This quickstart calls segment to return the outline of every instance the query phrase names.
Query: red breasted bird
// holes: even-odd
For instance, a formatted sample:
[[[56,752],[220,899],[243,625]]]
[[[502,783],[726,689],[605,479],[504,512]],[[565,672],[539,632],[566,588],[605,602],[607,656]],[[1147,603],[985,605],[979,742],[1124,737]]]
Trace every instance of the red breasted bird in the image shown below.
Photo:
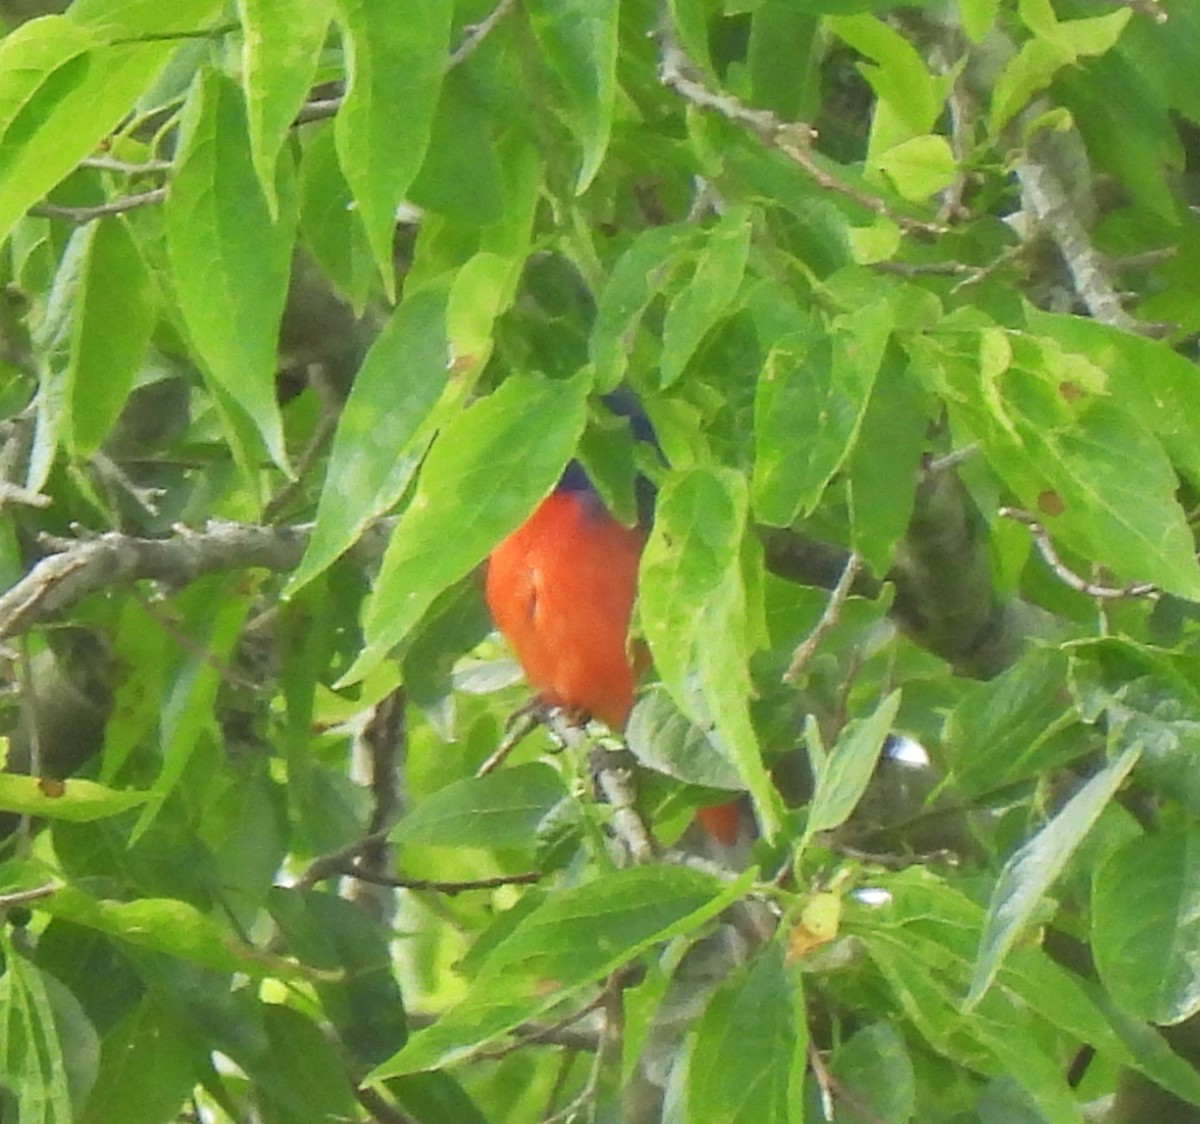
[[[488,561],[485,594],[492,618],[515,652],[527,679],[545,703],[599,718],[616,731],[623,729],[634,701],[635,671],[628,639],[640,557],[647,533],[644,526],[625,527],[610,514],[580,464],[572,461],[553,491],[518,529],[496,547]]]
[[[614,732],[623,730],[632,707],[640,661],[631,650],[628,633],[637,587],[638,567],[653,509],[653,488],[643,476],[637,480],[639,525],[627,528],[611,515],[580,464],[572,460],[553,491],[518,529],[496,547],[488,562],[484,594],[493,620],[512,648],[526,676],[544,702],[584,716],[600,717]],[[732,844],[739,834],[737,802],[700,809],[696,815],[706,832],[719,843]],[[604,397],[612,412],[629,417],[635,438],[658,446],[649,422],[633,395],[620,392]]]

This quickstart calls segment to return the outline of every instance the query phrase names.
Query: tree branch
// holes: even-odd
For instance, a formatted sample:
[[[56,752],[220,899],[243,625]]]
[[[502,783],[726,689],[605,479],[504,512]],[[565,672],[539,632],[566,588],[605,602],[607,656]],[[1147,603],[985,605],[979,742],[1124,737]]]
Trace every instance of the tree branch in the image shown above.
[[[1022,524],[1029,528],[1038,552],[1057,577],[1066,585],[1086,596],[1100,600],[1110,600],[1145,597],[1157,598],[1161,592],[1151,583],[1132,583],[1119,587],[1104,586],[1088,580],[1075,573],[1060,559],[1044,526],[1033,515],[1019,509],[1005,506],[1000,508],[998,514]]]
[[[60,219],[82,225],[100,218],[126,212],[140,207],[160,204],[166,199],[166,188],[157,188],[140,194],[121,197],[103,203],[85,207],[72,207],[43,202],[30,207],[28,213],[33,216]]]
[[[213,522],[202,532],[183,531],[168,539],[139,538],[113,531],[85,540],[43,539],[56,552],[42,559],[17,583],[0,596],[0,639],[18,635],[97,591],[141,580],[154,580],[181,586],[211,572],[257,567],[280,573],[295,568],[303,553],[311,527],[269,527]]]
[[[896,211],[884,200],[843,182],[827,171],[816,161],[812,153],[812,144],[817,134],[811,126],[802,122],[785,122],[768,110],[752,109],[732,94],[713,92],[696,74],[696,68],[676,39],[668,17],[664,17],[657,32],[659,47],[659,77],[662,84],[693,105],[714,112],[755,134],[765,145],[786,155],[823,188],[847,198],[875,214],[886,216],[907,232],[941,236],[947,229],[943,224],[916,219]]]

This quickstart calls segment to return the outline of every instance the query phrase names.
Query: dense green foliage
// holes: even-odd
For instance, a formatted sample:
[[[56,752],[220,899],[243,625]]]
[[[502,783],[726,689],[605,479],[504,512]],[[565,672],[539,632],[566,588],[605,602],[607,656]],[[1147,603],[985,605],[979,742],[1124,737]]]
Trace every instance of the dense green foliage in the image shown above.
[[[119,0],[75,0],[64,12],[17,20],[0,41],[0,572],[6,770],[0,774],[0,1120],[26,1124],[348,1120],[728,1124],[1160,1121],[1200,1119],[1200,927],[1200,573],[1194,544],[1200,488],[1200,190],[1200,6],[1189,0]],[[599,729],[528,732],[502,766],[477,777],[528,691],[487,621],[477,575],[490,550],[545,497],[572,456],[581,459],[615,514],[633,520],[635,467],[658,484],[656,520],[643,558],[636,626],[654,658],[623,749]],[[620,385],[637,390],[661,440],[663,464],[600,404]],[[719,848],[692,823],[696,808],[739,798],[743,838]]]

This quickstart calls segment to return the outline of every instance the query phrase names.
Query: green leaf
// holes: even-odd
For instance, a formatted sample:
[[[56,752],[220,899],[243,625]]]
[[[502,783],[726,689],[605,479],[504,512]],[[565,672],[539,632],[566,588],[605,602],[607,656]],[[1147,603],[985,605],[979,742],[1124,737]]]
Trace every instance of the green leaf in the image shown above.
[[[1033,649],[1004,672],[989,681],[968,686],[946,721],[944,736],[954,787],[968,794],[984,793],[1064,763],[1088,749],[1085,731],[1063,689],[1067,668],[1066,656],[1055,650]]]
[[[75,23],[86,26],[107,41],[130,38],[177,35],[201,29],[209,19],[219,14],[223,6],[222,0],[175,0],[167,6],[159,0],[73,0],[69,7],[68,17]]]
[[[770,335],[776,326],[760,323],[760,335],[765,335],[766,359],[755,399],[755,439],[754,504],[757,517],[770,525],[784,526],[815,507],[826,486],[853,449],[894,322],[894,313],[888,300],[879,300],[836,318],[825,331],[814,318],[797,319],[795,330],[781,335]]]
[[[0,1038],[0,1078],[6,1087],[18,1096],[18,1124],[70,1124],[73,1118],[70,1091],[67,1080],[67,1061],[55,1022],[55,1014],[49,993],[50,977],[45,976],[23,956],[16,953],[6,938],[1,944],[6,970],[0,978],[0,1023],[6,1032]]]
[[[1032,39],[1023,44],[1019,52],[1007,62],[992,88],[988,127],[994,137],[1027,105],[1033,96],[1048,85],[1057,72],[1072,61],[1071,53],[1058,44],[1042,39]]]
[[[217,693],[222,681],[222,671],[237,641],[251,601],[247,595],[234,596],[233,581],[223,576],[197,582],[175,600],[175,607],[186,619],[180,631],[190,636],[191,643],[169,684],[163,702],[158,724],[163,764],[132,834],[131,845],[149,827],[184,776],[187,766],[203,735],[214,727]]]
[[[375,340],[356,376],[338,422],[312,536],[303,557],[284,592],[291,597],[356,542],[370,522],[391,508],[407,490],[434,434],[433,422],[458,405],[461,393],[450,394],[444,411],[436,408],[446,388],[449,356],[446,335],[446,290],[442,287],[428,287],[405,297]]]
[[[297,208],[290,176],[280,174],[277,184],[280,214],[273,220],[251,159],[244,104],[238,86],[215,71],[208,71],[199,78],[189,97],[182,121],[178,171],[172,179],[164,212],[168,254],[180,312],[192,342],[208,374],[254,424],[273,460],[282,467],[287,461],[275,387],[277,337],[287,294]]]
[[[392,832],[390,838],[396,842],[448,847],[515,848],[530,849],[535,845],[538,825],[568,794],[559,774],[548,765],[534,762],[503,769],[481,777],[469,777],[451,784],[416,804]]]
[[[1195,364],[1168,344],[1114,328],[1090,318],[1049,313],[1027,305],[1025,319],[1031,331],[1053,338],[1068,355],[1080,355],[1105,372],[1110,392],[1161,441],[1173,461],[1196,486],[1200,486],[1200,385],[1197,381]]]
[[[865,56],[878,64],[878,68],[862,67],[863,73],[880,99],[888,104],[891,110],[902,118],[912,132],[917,134],[928,133],[941,110],[943,100],[925,61],[907,39],[876,16],[863,15],[830,19],[826,21],[831,31]]]
[[[292,127],[299,110],[310,93],[319,58],[333,14],[332,0],[297,0],[281,3],[277,0],[237,0],[243,31],[242,73],[246,102],[251,158],[273,219],[279,218],[279,202],[276,192],[276,166],[281,148]]]
[[[608,145],[612,124],[616,86],[615,77],[618,43],[619,3],[615,0],[530,0],[527,6],[528,16],[545,61],[556,77],[565,96],[567,125],[575,135],[582,149],[582,159],[575,186],[576,194],[583,194],[599,169]]]
[[[502,538],[511,533],[553,487],[575,447],[584,426],[588,378],[585,373],[565,382],[552,382],[525,376],[510,377],[496,392],[474,404],[448,424],[430,450],[421,471],[413,500],[394,529],[378,578],[364,610],[365,649],[343,679],[343,683],[359,680],[405,637],[440,592],[472,570]]]
[[[1138,760],[1141,750],[1133,745],[1089,779],[1047,824],[1006,862],[993,890],[973,977],[966,1001],[967,1008],[975,1007],[992,984],[1004,959],[1031,919],[1041,902]]]
[[[999,9],[1000,0],[959,0],[959,11],[964,31],[973,44],[978,44],[995,24]]]
[[[632,712],[625,731],[627,747],[643,765],[687,783],[739,791],[745,788],[740,776],[727,757],[705,732],[689,720],[674,704],[668,691],[659,684],[642,693]]]
[[[768,838],[778,826],[777,800],[763,763],[747,704],[753,692],[748,667],[751,645],[748,621],[754,619],[743,570],[743,544],[748,508],[745,480],[733,470],[698,468],[668,475],[659,493],[653,529],[642,558],[639,582],[642,626],[663,682],[681,711],[716,745],[736,769],[754,799],[760,825]]]
[[[242,943],[229,931],[187,902],[171,898],[147,898],[131,901],[100,900],[89,896],[77,888],[68,886],[32,904],[36,911],[113,936],[138,947],[165,953],[220,972],[248,974],[254,978],[275,978],[300,981],[312,979],[313,973],[300,965]]]
[[[493,113],[462,67],[456,68],[446,76],[432,127],[430,142],[419,174],[411,187],[409,197],[414,204],[467,224],[483,226],[500,220],[504,202],[504,188],[502,172],[492,135]]]
[[[883,700],[869,717],[851,720],[842,729],[832,750],[821,762],[817,770],[815,789],[809,809],[805,832],[806,841],[818,832],[838,827],[847,819],[859,802],[870,780],[883,745],[892,729],[901,699],[901,690],[896,690]]]
[[[943,136],[926,134],[911,138],[893,146],[876,158],[876,164],[890,179],[895,189],[903,198],[916,202],[924,202],[953,183],[958,173],[958,166],[948,141]]]
[[[681,252],[696,235],[693,229],[683,224],[654,228],[640,233],[615,263],[599,296],[596,316],[589,345],[589,354],[595,369],[597,390],[606,393],[615,388],[623,378],[641,318],[650,302],[661,290],[681,259]]]
[[[70,778],[61,782],[8,773],[0,773],[0,807],[6,811],[43,818],[87,822],[119,814],[144,803],[149,796],[145,792],[116,790],[82,778]]]
[[[1196,890],[1200,873],[1200,835],[1191,824],[1171,823],[1153,834],[1134,838],[1105,858],[1093,875],[1091,944],[1100,978],[1117,1004],[1129,1013],[1159,1025],[1177,1023],[1200,1010],[1200,973],[1193,954],[1200,925],[1200,899]]]
[[[333,283],[358,313],[364,308],[376,271],[366,233],[339,164],[332,130],[322,129],[308,140],[304,148],[300,172],[300,233],[306,247]]]
[[[864,1124],[873,1117],[877,1124],[907,1124],[915,1115],[917,1092],[916,1074],[904,1038],[893,1025],[882,1023],[872,1023],[855,1032],[834,1053],[831,1070],[843,1088],[849,1091],[847,1111],[837,1113],[845,1118],[845,1124]],[[865,1117],[854,1109],[853,1103],[860,1103],[870,1110],[871,1117]]]
[[[393,235],[396,211],[421,167],[429,141],[448,53],[452,0],[409,0],[400,19],[393,4],[376,0],[335,0],[346,53],[348,84],[334,127],[341,167],[355,199],[388,296],[394,295]]]
[[[700,253],[693,276],[670,303],[663,323],[660,380],[662,387],[668,387],[680,377],[700,343],[733,302],[740,287],[749,252],[750,230],[748,207],[731,208],[711,231]]]
[[[774,1124],[800,1120],[804,1078],[807,1068],[807,1029],[798,973],[792,975],[785,969],[782,943],[774,940],[744,969],[738,972],[713,995],[697,1027],[687,1066],[686,1117],[690,1124]]]
[[[371,1081],[447,1065],[562,1000],[581,987],[604,978],[619,965],[631,962],[652,946],[693,931],[746,891],[748,876],[727,887],[710,875],[686,868],[657,866],[620,870],[552,894],[491,952],[462,1002],[431,1026],[415,1034],[406,1047],[368,1076]],[[558,986],[547,992],[544,981],[554,980]]]
[[[180,1106],[195,1085],[194,1044],[181,1027],[179,1017],[165,1013],[154,1000],[144,1000],[134,1010],[106,1033],[103,1041],[97,1082],[80,1117],[81,1124],[158,1124],[177,1115]]]
[[[116,127],[140,91],[152,80],[174,47],[166,42],[103,47],[102,41],[72,18],[51,16],[27,22],[0,41],[0,238],[6,238],[21,215],[61,180]]]
[[[870,569],[879,574],[888,572],[894,550],[908,528],[920,473],[921,457],[927,445],[929,418],[915,380],[893,350],[885,354],[861,423],[861,430],[847,463],[851,520],[851,545]]]
[[[88,240],[81,288],[73,310],[74,322],[67,375],[68,427],[73,453],[86,458],[100,447],[124,406],[144,356],[157,315],[149,275],[124,221],[119,218],[90,225],[74,235]]]

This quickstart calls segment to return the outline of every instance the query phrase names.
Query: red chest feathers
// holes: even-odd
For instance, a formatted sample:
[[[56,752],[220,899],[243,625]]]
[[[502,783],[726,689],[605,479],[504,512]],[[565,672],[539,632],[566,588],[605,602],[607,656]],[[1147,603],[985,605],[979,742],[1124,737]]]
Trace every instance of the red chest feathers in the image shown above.
[[[549,704],[585,711],[618,730],[623,727],[633,702],[634,676],[628,649],[628,630],[636,591],[638,563],[646,532],[624,527],[610,516],[591,492],[557,491],[547,498],[521,527],[498,546],[487,563],[486,598],[493,619],[514,650],[528,680]]]

